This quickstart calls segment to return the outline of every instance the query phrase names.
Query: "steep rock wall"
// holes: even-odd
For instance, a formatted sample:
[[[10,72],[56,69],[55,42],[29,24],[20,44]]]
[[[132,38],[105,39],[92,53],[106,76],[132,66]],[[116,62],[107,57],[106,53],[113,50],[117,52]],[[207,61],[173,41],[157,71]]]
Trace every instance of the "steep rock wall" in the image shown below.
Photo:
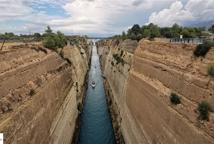
[[[49,50],[37,45],[22,45],[24,46],[13,47],[1,53],[0,56],[1,61],[0,64],[0,106],[1,110],[0,117],[0,132],[4,133],[4,137],[7,144],[11,143],[24,144],[30,143],[34,144],[43,143],[45,144],[50,143],[71,143],[78,114],[78,104],[81,103],[83,95],[85,77],[87,73],[90,50],[86,53],[83,48],[79,48],[69,45],[62,50],[63,58],[55,52]],[[85,47],[89,48],[85,42]]]
[[[130,58],[131,63],[127,63],[124,65],[114,66],[115,72],[111,68],[111,64],[110,60],[114,59],[112,51],[116,51],[125,46],[119,42],[116,43],[111,41],[99,42],[99,52],[101,56],[101,60],[103,65],[103,69],[106,79],[106,88],[109,96],[114,106],[117,116],[120,130],[126,143],[177,143],[181,144],[208,143],[214,143],[214,117],[212,111],[210,114],[209,121],[199,121],[198,119],[197,104],[204,100],[208,102],[213,108],[214,104],[214,90],[213,85],[214,79],[207,75],[207,67],[209,63],[213,63],[214,59],[214,53],[213,49],[209,52],[205,58],[195,58],[192,56],[195,45],[176,44],[160,42],[152,42],[144,40],[139,43],[137,48],[134,53]],[[174,92],[181,96],[181,104],[175,106],[170,103],[170,96],[171,92]],[[130,71],[126,72],[126,64],[131,67]],[[122,71],[122,73],[116,72],[118,71]]]
[[[128,136],[129,134],[133,134],[132,130],[133,124],[131,118],[132,118],[127,108],[125,95],[126,91],[127,82],[129,75],[129,71],[130,71],[133,58],[133,54],[138,44],[137,41],[126,40],[124,42],[112,40],[108,40],[106,41],[100,41],[98,44],[98,52],[100,56],[101,63],[103,72],[105,79],[105,86],[106,90],[109,108],[110,109],[113,123],[114,131],[115,129],[116,139],[117,143],[121,143],[128,142],[129,138],[133,137],[132,136]],[[116,58],[121,56],[121,59]],[[136,143],[134,140],[131,142]],[[128,134],[127,130],[129,130]]]

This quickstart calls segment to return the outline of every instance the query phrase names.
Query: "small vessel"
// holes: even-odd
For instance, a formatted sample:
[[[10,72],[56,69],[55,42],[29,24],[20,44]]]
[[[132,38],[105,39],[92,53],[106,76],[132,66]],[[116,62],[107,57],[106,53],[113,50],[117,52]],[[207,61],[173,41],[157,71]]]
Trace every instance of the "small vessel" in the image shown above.
[[[92,81],[91,85],[93,89],[94,87],[95,89],[96,84],[95,81]]]

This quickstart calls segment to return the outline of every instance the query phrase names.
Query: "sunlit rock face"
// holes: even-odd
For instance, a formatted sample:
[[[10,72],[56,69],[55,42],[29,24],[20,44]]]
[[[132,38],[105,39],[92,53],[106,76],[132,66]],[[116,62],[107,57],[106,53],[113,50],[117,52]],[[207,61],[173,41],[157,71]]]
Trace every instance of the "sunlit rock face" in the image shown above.
[[[78,110],[77,105],[82,103],[82,99],[84,91],[84,84],[85,78],[88,68],[88,64],[90,53],[90,48],[85,41],[82,46],[78,47],[69,45],[62,49],[61,56],[55,52],[47,49],[38,44],[21,45],[8,47],[6,51],[3,51],[0,55],[0,103],[0,131],[4,133],[4,137],[7,144],[11,143],[24,144],[33,143],[31,144],[63,143],[71,143],[78,115]],[[81,52],[81,49],[89,49],[86,51]]]
[[[196,58],[192,55],[196,45],[179,44],[175,44],[164,42],[141,40],[136,46],[135,42],[128,40],[124,41],[106,40],[98,43],[103,72],[106,80],[105,83],[110,108],[114,122],[115,129],[117,130],[117,139],[126,143],[177,143],[182,144],[184,143],[193,144],[197,143],[210,144],[214,143],[214,117],[213,112],[210,112],[209,121],[202,121],[198,120],[199,113],[197,110],[198,104],[202,101],[207,101],[211,107],[214,107],[214,82],[213,78],[207,75],[207,70],[208,64],[213,63],[214,59],[214,52],[212,48],[205,58]],[[181,104],[173,105],[170,101],[171,92],[178,94],[181,98]]]

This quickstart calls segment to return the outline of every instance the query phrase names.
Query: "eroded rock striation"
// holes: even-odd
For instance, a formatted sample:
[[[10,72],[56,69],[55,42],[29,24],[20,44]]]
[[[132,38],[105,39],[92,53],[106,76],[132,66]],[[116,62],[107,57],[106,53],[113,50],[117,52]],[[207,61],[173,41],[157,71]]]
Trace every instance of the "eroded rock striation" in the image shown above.
[[[68,45],[62,49],[60,55],[56,52],[44,48],[40,45],[34,44],[14,46],[7,48],[7,50],[0,53],[0,128],[0,132],[4,133],[5,142],[8,144],[12,143],[23,144],[32,143],[30,144],[65,143],[71,143],[75,128],[77,118],[79,113],[78,108],[82,105],[82,101],[85,87],[85,78],[87,74],[90,56],[91,52],[90,48],[86,40],[79,46]]]
[[[214,79],[207,74],[207,68],[209,64],[214,62],[214,51],[212,48],[205,58],[196,58],[192,55],[196,45],[178,44],[154,41],[142,40],[138,43],[135,41],[127,40],[123,41],[113,40],[105,40],[98,42],[98,50],[101,60],[103,72],[105,79],[105,86],[108,97],[108,102],[112,117],[117,139],[117,143],[130,143],[128,144],[139,143],[143,144],[152,143],[158,143],[171,144],[175,143],[182,144],[194,144],[198,143],[203,144],[214,144],[214,116],[213,112],[210,112],[209,121],[202,121],[198,119],[199,112],[197,110],[198,104],[202,101],[207,101],[214,109]],[[170,101],[170,96],[172,92],[175,93],[181,97],[181,104],[173,105]]]

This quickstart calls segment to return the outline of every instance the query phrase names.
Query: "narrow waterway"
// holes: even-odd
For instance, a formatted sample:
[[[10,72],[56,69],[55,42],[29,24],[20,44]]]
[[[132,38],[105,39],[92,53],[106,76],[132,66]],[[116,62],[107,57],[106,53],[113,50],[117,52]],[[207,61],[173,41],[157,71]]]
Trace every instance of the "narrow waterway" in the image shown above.
[[[102,73],[101,72],[98,54],[97,53],[97,49],[95,45],[93,47],[91,63],[91,67],[90,69],[88,81],[89,81],[84,104],[83,111],[81,115],[81,124],[80,128],[79,141],[78,139],[79,144],[114,144],[115,142],[114,134],[111,120],[110,115],[108,111],[103,83]],[[95,89],[94,87],[93,89],[91,84],[93,80],[96,84]]]

